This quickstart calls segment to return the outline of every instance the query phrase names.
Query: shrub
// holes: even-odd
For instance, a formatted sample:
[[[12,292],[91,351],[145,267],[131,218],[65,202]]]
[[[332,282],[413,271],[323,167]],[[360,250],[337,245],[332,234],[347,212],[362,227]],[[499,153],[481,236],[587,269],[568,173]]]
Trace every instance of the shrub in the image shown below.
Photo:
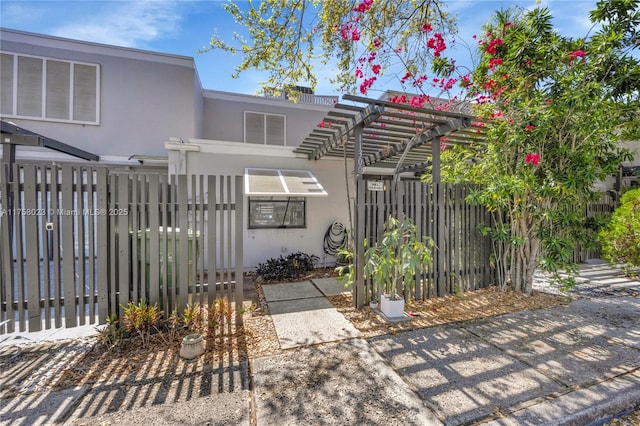
[[[186,326],[191,333],[195,333],[202,334],[205,330],[207,323],[207,316],[206,307],[200,305],[188,304],[183,313],[183,321]]]
[[[636,267],[640,266],[640,189],[636,189],[627,191],[621,198],[621,204],[614,212],[609,223],[599,235],[599,239],[602,245],[602,252],[605,259],[615,263],[623,263],[629,267]]]
[[[124,329],[120,325],[117,315],[113,314],[106,318],[106,324],[104,328],[100,328],[96,327],[97,332],[98,330],[97,342],[102,345],[105,345],[109,350],[114,347],[119,345],[122,340],[124,336]]]
[[[123,322],[127,331],[137,333],[141,339],[143,349],[148,348],[151,333],[152,329],[157,327],[162,316],[162,312],[158,308],[157,304],[152,305],[148,305],[143,298],[137,305],[130,301],[126,307],[124,307]]]
[[[256,275],[265,281],[284,281],[298,278],[305,273],[313,270],[315,263],[319,260],[319,256],[306,254],[302,252],[296,252],[285,257],[273,258],[269,259],[264,263],[259,263],[256,269]]]
[[[227,299],[223,298],[217,298],[212,306],[198,305],[190,304],[183,310],[183,320],[189,331],[192,333],[207,335],[213,335],[218,328],[224,323],[224,319],[228,317],[233,313],[233,309]]]

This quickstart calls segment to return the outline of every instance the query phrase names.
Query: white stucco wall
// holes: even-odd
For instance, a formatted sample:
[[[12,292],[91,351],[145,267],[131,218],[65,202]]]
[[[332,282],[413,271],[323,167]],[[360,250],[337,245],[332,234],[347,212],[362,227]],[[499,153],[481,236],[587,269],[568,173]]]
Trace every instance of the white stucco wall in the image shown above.
[[[243,175],[245,167],[253,167],[310,170],[328,193],[328,197],[306,197],[306,229],[248,229],[248,197],[244,196],[244,216],[243,220],[244,240],[244,267],[250,269],[255,268],[257,264],[271,258],[299,251],[319,256],[321,260],[318,266],[323,266],[325,262],[325,255],[323,251],[323,241],[325,232],[334,221],[339,221],[348,227],[349,223],[344,164],[343,159],[325,159],[318,161],[310,161],[305,158],[296,158],[289,148],[262,147],[270,156],[249,147],[241,154],[223,153],[219,151],[230,151],[229,146],[234,144],[209,141],[196,141],[201,148],[201,152],[186,152],[186,169],[188,174]],[[169,171],[179,159],[178,152],[169,150]],[[352,161],[348,161],[348,175],[352,180]],[[336,260],[330,256],[326,258],[328,266],[332,266]],[[354,196],[353,182],[349,181],[351,196]]]

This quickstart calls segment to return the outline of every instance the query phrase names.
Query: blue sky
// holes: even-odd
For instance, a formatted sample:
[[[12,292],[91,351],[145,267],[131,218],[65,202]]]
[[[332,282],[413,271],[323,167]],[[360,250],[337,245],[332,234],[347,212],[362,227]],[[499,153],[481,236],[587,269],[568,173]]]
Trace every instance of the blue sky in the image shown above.
[[[230,38],[233,31],[241,31],[222,8],[223,1],[192,1],[188,0],[172,1],[62,1],[0,0],[0,26],[8,28],[89,41],[194,57],[201,80],[204,88],[251,94],[255,94],[266,75],[255,72],[244,72],[239,79],[232,79],[233,68],[241,59],[219,51],[200,54],[196,51],[207,45],[214,30],[224,38]],[[515,4],[528,8],[538,5],[548,7],[554,17],[554,25],[563,35],[577,37],[585,36],[590,29],[589,12],[595,7],[596,1],[564,0],[526,1],[460,0],[445,0],[451,14],[458,14],[459,38],[473,44],[472,36],[477,33],[494,11]],[[318,71],[319,83],[315,92],[319,94],[335,94],[336,90],[325,77],[333,73],[329,66]]]

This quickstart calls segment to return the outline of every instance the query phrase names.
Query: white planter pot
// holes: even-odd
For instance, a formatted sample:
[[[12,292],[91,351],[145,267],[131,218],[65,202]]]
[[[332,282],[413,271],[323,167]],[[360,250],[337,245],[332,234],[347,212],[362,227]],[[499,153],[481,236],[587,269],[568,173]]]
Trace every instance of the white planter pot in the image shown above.
[[[391,295],[387,294],[382,294],[380,300],[380,309],[383,314],[388,318],[400,318],[404,316],[404,308],[405,302],[403,298],[397,298],[397,300],[393,300]]]
[[[201,334],[191,334],[184,337],[182,343],[180,353],[181,357],[188,360],[193,359],[204,353],[204,342]]]
[[[377,309],[378,307],[378,302],[371,301],[370,304],[370,308],[373,309]]]

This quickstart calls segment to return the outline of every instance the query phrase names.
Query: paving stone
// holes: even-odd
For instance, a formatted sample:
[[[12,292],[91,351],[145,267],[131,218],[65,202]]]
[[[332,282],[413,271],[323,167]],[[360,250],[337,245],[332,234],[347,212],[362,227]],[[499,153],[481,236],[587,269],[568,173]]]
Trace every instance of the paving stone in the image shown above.
[[[346,292],[349,294],[350,290],[344,287],[344,281],[339,281],[333,277],[327,278],[316,278],[312,279],[313,284],[326,296],[336,296]]]
[[[283,349],[320,343],[337,341],[361,336],[360,332],[340,313],[336,310],[325,297],[275,302],[268,303],[274,325]]]
[[[633,298],[613,298],[611,299],[585,299],[574,302],[567,307],[511,314],[494,319],[465,324],[464,328],[497,346],[513,357],[535,368],[542,373],[568,386],[582,386],[640,368],[640,352],[638,346],[640,335],[637,330],[637,325],[640,321],[640,312],[635,304],[637,300]]]
[[[258,424],[267,425],[342,425],[346,424],[361,425],[420,425],[425,426],[441,424],[424,403],[364,340],[357,339],[346,342],[309,347],[284,353],[276,356],[256,359],[254,363],[255,387]]]
[[[445,419],[445,424],[459,424],[480,419],[492,414],[495,410],[533,399],[540,398],[562,389],[560,385],[537,371],[464,330],[450,326],[411,331],[394,336],[384,336],[370,340],[372,346],[409,382],[417,389],[419,394],[431,405],[435,407],[440,417]]]
[[[301,282],[284,283],[274,284],[266,284],[261,287],[263,291],[267,302],[290,300],[321,297],[322,293],[309,281],[303,281]]]

